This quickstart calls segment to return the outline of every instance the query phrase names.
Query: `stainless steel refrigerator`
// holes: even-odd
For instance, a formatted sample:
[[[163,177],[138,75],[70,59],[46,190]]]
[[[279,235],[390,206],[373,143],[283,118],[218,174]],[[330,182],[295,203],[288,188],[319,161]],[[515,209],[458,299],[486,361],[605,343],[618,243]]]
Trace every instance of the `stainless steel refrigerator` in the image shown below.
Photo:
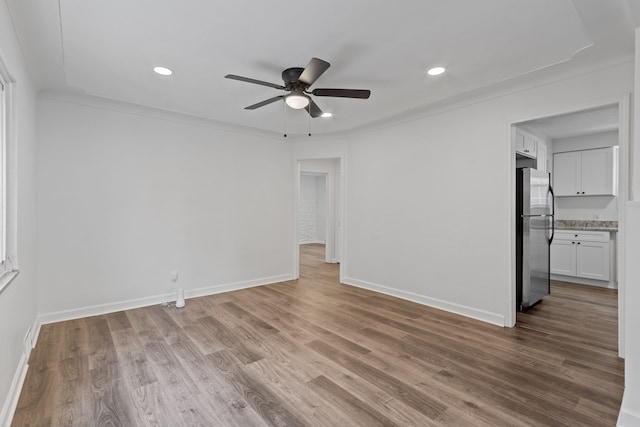
[[[530,168],[521,168],[516,170],[516,221],[517,225],[516,242],[516,306],[518,310],[524,310],[531,306],[550,293],[550,245],[553,239],[554,231],[554,200],[549,173]]]

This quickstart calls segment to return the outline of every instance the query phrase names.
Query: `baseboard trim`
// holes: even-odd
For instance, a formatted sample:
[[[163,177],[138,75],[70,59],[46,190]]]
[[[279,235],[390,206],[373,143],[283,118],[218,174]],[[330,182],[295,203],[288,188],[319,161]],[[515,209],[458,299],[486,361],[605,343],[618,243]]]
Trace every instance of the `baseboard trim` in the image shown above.
[[[175,301],[176,293],[167,293],[143,298],[98,305],[43,314],[38,317],[36,333],[38,333],[41,325],[52,323],[105,314]],[[240,282],[212,286],[194,289],[185,289],[185,299],[221,293],[253,287],[286,281],[294,279],[292,273]]]
[[[603,281],[592,279],[576,277],[577,276],[567,276],[554,274],[550,274],[550,279],[552,280],[573,283],[597,287],[612,289],[617,289],[618,287],[616,281]]]
[[[326,242],[324,241],[318,240],[314,240],[316,241],[307,241],[299,242],[299,245],[312,244],[326,244]]]
[[[626,402],[625,396],[628,394],[625,390],[625,394],[623,396],[621,407],[618,417],[616,425],[618,427],[640,427],[640,413],[630,411]]]
[[[10,387],[0,415],[0,426],[10,426],[15,412],[24,381],[26,377],[28,366],[28,356],[23,352]]]
[[[344,277],[341,282],[344,284],[374,291],[439,309],[499,326],[505,326],[505,317],[499,314],[477,309],[470,307],[430,297],[389,287],[382,285],[348,277]]]
[[[293,274],[284,274],[260,279],[221,285],[199,288],[191,290],[185,290],[185,299],[216,294],[254,287],[294,280]]]

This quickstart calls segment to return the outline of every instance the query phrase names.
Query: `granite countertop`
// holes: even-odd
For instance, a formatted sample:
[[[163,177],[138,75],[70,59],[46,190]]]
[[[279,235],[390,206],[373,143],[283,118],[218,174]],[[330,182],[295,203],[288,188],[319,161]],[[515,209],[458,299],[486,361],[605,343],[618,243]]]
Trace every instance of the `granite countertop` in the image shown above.
[[[618,232],[618,221],[583,220],[555,220],[555,230],[570,230],[593,231],[599,231]]]

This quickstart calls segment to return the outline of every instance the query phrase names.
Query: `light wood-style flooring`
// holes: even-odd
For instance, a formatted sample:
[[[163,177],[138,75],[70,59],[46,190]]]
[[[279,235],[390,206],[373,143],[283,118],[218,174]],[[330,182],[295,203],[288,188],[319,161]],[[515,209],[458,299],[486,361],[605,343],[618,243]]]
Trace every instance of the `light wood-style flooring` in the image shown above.
[[[552,295],[528,312],[519,315],[517,328],[497,327],[399,299],[338,283],[338,266],[322,263],[322,245],[303,245],[299,280],[188,300],[185,308],[155,306],[42,326],[13,422],[14,426],[411,426],[614,426],[623,392],[623,361],[616,357],[616,291],[553,282]]]

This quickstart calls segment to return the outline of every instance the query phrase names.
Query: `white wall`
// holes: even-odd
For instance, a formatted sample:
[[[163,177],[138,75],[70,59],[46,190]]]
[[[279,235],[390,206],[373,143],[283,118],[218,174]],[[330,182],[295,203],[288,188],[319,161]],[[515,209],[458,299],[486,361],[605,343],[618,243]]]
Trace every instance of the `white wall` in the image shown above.
[[[37,302],[36,281],[36,163],[35,145],[36,109],[36,94],[27,74],[21,51],[15,36],[13,27],[5,2],[0,2],[0,54],[16,83],[14,101],[16,109],[17,163],[17,245],[20,273],[11,284],[0,293],[0,362],[0,425],[4,425],[10,416],[23,371],[26,366],[26,358],[23,354],[23,342],[27,330],[35,323]]]
[[[298,240],[300,244],[315,243],[325,243],[326,233],[326,176],[322,175],[301,173],[300,182],[299,230]]]
[[[170,270],[179,271],[178,287],[185,288],[187,297],[245,286],[284,280],[292,278],[292,183],[290,146],[281,140],[221,130],[168,115],[115,109],[99,105],[84,105],[66,100],[44,97],[39,100],[39,205],[38,226],[41,231],[38,248],[39,311],[45,321],[85,314],[83,308],[95,306],[107,310],[124,305],[152,303],[170,288]]]
[[[327,175],[320,176],[316,176],[316,240],[322,243],[326,243],[327,223],[327,208],[328,210],[327,201]]]
[[[618,198],[614,196],[585,196],[583,197],[556,197],[556,218],[563,220],[593,220],[618,221]],[[610,131],[599,133],[573,137],[553,139],[553,145],[554,153],[618,146],[618,131]]]
[[[509,124],[589,108],[618,99],[633,89],[633,65],[627,63],[603,70],[484,101],[444,107],[415,120],[360,134],[348,145],[347,266],[345,282],[386,292],[499,324],[508,324],[512,321],[513,247],[512,152]]]

